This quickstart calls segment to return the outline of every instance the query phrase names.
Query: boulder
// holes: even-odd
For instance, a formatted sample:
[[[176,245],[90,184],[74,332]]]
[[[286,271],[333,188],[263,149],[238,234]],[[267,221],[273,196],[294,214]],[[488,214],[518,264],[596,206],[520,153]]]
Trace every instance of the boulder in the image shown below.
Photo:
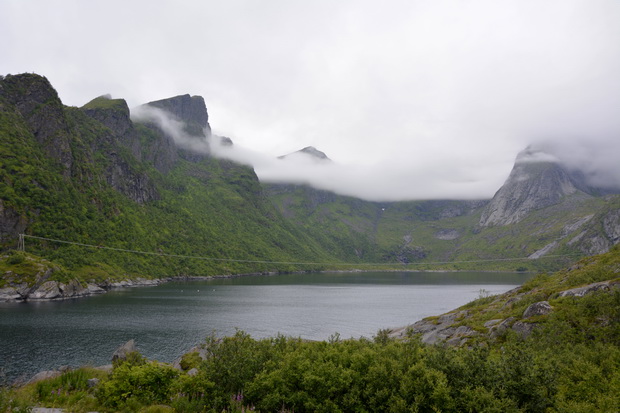
[[[522,316],[523,318],[527,318],[539,315],[545,315],[550,313],[554,308],[546,301],[542,301],[530,305],[524,312]]]
[[[537,324],[533,323],[528,323],[520,321],[516,321],[512,326],[512,330],[516,332],[518,334],[524,339],[528,337],[533,331],[536,328]]]
[[[84,287],[76,280],[72,280],[67,284],[60,284],[60,287],[63,297],[77,297],[87,295],[89,294],[88,289]]]
[[[123,345],[118,348],[112,355],[112,362],[123,361],[127,359],[128,354],[135,352],[137,352],[137,347],[136,349],[135,340],[131,339]]]
[[[37,300],[43,300],[59,298],[62,296],[60,289],[59,283],[56,281],[46,281],[33,292],[28,296],[28,299]]]
[[[18,300],[23,298],[17,291],[15,288],[11,287],[8,287],[0,289],[0,302],[5,301]]]
[[[510,317],[504,320],[500,320],[496,323],[490,327],[490,331],[489,336],[490,338],[494,339],[501,335],[510,328],[516,319],[514,317]]]

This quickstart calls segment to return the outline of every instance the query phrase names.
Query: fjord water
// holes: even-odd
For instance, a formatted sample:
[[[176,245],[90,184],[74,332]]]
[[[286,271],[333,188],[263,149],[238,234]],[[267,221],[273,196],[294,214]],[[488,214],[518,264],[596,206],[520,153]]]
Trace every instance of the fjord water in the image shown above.
[[[379,329],[404,326],[428,316],[444,313],[479,297],[481,291],[496,294],[509,290],[523,283],[529,274],[461,272],[457,273],[370,272],[366,273],[318,273],[259,276],[167,283],[159,286],[112,290],[106,294],[73,300],[19,303],[0,303],[0,369],[9,381],[21,375],[28,377],[39,371],[65,366],[109,364],[113,351],[129,339],[135,339],[140,352],[149,358],[170,362],[212,333],[220,336],[233,334],[240,329],[259,339],[280,334],[312,340],[324,340],[337,333],[343,338],[372,337]]]

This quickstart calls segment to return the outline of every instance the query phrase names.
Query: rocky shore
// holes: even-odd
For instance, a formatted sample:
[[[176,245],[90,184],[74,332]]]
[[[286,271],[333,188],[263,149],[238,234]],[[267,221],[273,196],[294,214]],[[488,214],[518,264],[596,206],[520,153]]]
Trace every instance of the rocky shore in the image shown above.
[[[0,289],[0,301],[39,301],[65,299],[75,298],[104,293],[108,290],[114,288],[145,286],[151,286],[158,285],[169,280],[163,279],[153,279],[138,278],[134,279],[129,279],[116,282],[92,283],[83,284],[77,280],[73,280],[66,283],[58,281],[46,281],[32,285],[24,282],[17,284],[10,285]]]
[[[389,336],[400,339],[404,338],[410,335],[419,335],[422,342],[426,344],[433,344],[444,343],[451,346],[463,346],[477,336],[487,337],[493,340],[511,330],[523,338],[529,336],[537,327],[539,318],[554,311],[554,309],[547,300],[552,298],[565,297],[583,297],[589,294],[606,291],[611,292],[620,290],[620,279],[598,282],[575,288],[561,291],[551,295],[544,300],[535,302],[526,307],[522,314],[518,317],[489,318],[482,326],[477,326],[472,318],[473,314],[466,309],[453,311],[436,317],[429,317],[410,325],[390,330]],[[482,312],[492,311],[495,306],[498,314],[502,314],[502,310],[509,310],[519,302],[539,292],[535,289],[527,293],[521,293],[522,287],[518,287],[494,298]]]
[[[270,275],[276,274],[266,272],[258,273],[238,274],[207,276],[180,276],[152,279],[142,277],[128,278],[118,281],[107,280],[103,282],[85,282],[75,279],[65,282],[50,279],[57,268],[46,262],[44,264],[36,263],[37,268],[31,276],[25,276],[8,271],[1,275],[4,284],[0,291],[0,302],[47,301],[77,298],[104,293],[111,289],[118,288],[153,286],[172,281],[180,281],[203,280],[221,278],[229,278],[245,276]],[[33,261],[30,257],[25,259]]]

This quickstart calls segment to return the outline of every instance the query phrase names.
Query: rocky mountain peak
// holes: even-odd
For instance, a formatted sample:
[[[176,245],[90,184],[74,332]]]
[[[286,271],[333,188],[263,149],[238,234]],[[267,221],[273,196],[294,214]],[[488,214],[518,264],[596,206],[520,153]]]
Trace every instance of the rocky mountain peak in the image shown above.
[[[323,152],[319,150],[312,146],[308,146],[304,148],[295,152],[289,153],[289,154],[278,157],[278,159],[284,159],[289,158],[293,156],[301,155],[308,156],[315,160],[331,162],[331,159]]]
[[[130,111],[126,101],[123,99],[112,99],[110,95],[102,95],[85,104],[81,109],[87,115],[99,121],[118,135],[123,135],[132,127],[132,123],[130,119]]]
[[[147,105],[161,109],[171,114],[186,124],[186,132],[195,136],[210,136],[211,130],[208,120],[208,113],[204,99],[200,96],[192,96],[186,94],[147,103]]]
[[[583,183],[567,170],[555,156],[529,147],[517,155],[513,169],[503,186],[499,189],[483,212],[479,223],[481,226],[506,225],[521,221],[530,211],[544,208],[561,202],[563,198],[579,191],[584,192]]]

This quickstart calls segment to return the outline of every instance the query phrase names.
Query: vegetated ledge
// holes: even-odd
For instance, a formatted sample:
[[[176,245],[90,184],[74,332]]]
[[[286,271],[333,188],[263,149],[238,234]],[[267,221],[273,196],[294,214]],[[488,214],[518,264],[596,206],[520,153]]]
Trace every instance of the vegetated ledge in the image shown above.
[[[74,277],[60,266],[34,255],[13,251],[0,257],[0,302],[49,301],[79,298],[104,293],[111,289],[120,288],[154,286],[164,283],[174,281],[207,280],[212,279],[259,275],[271,275],[276,273],[270,272],[206,276],[174,276],[162,278],[149,278],[137,276],[132,277],[125,275],[98,281],[93,280],[85,281]]]
[[[508,334],[515,334],[524,340],[544,326],[547,321],[576,304],[575,300],[600,294],[620,294],[620,249],[617,245],[608,253],[584,259],[565,270],[552,274],[540,274],[523,285],[497,296],[488,295],[482,290],[479,298],[457,309],[439,316],[428,317],[408,326],[387,330],[390,337],[400,339],[413,335],[419,335],[422,342],[426,344],[444,344],[455,346],[487,345],[491,342],[500,341]],[[615,322],[603,317],[592,321],[603,324]]]

